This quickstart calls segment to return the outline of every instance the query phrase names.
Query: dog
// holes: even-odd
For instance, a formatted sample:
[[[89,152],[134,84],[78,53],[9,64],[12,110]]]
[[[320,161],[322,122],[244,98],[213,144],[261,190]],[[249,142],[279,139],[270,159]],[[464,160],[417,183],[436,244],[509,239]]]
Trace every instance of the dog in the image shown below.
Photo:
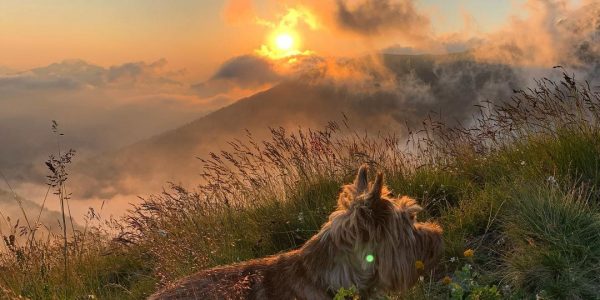
[[[442,252],[443,244],[441,227],[434,223],[417,222],[416,216],[422,209],[415,200],[407,197],[394,198],[383,183],[383,173],[378,173],[373,183],[369,183],[367,177],[368,166],[364,165],[359,168],[355,181],[342,187],[338,200],[338,206],[320,230],[299,249],[268,257],[202,271],[178,281],[153,295],[148,299],[242,299],[265,300],[284,299],[311,300],[332,299],[340,288],[355,288],[363,299],[368,299],[392,292],[402,292],[411,288],[418,280],[420,275],[434,267]]]

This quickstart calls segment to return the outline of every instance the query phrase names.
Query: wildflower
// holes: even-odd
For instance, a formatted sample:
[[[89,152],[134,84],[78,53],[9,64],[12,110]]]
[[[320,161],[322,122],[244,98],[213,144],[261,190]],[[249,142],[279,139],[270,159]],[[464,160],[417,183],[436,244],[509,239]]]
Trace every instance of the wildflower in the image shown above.
[[[442,279],[442,283],[445,285],[449,285],[448,284],[452,283],[452,281],[451,277],[447,276],[446,276]]]
[[[304,220],[303,212],[300,212],[298,215],[298,221],[303,222]]]
[[[556,182],[556,180],[554,176],[549,176],[547,179],[548,182],[552,184],[555,184]]]
[[[523,166],[526,164],[525,161],[521,161],[520,164]]]
[[[417,260],[415,263],[416,269],[419,270],[424,270],[424,264],[421,260]]]
[[[466,249],[468,250],[465,250],[463,254],[464,254],[465,257],[469,258],[474,256],[474,250],[470,249]]]
[[[455,262],[459,259],[456,257],[451,257],[450,260],[450,262]]]

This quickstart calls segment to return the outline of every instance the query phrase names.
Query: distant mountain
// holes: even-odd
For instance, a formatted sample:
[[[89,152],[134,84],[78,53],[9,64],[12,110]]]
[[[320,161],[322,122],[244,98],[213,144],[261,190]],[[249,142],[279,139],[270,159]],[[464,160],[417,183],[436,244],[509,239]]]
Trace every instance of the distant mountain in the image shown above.
[[[11,68],[4,66],[0,65],[0,75],[4,75],[13,73],[16,71]]]
[[[13,226],[19,222],[19,226],[27,226],[25,218],[23,215],[24,210],[31,225],[33,227],[40,216],[39,222],[45,226],[53,232],[57,233],[60,232],[59,225],[59,221],[61,217],[60,213],[46,209],[48,208],[41,209],[41,206],[34,202],[17,195],[15,199],[15,195],[10,192],[4,190],[0,190],[0,211],[2,215],[0,218],[0,231],[4,234],[8,234],[10,230],[9,223],[5,218],[10,218],[10,224]],[[22,211],[17,202],[21,202],[23,209]]]
[[[431,111],[440,112],[450,120],[464,121],[469,118],[474,104],[490,99],[505,98],[520,83],[519,76],[508,66],[476,63],[464,53],[444,56],[418,55],[383,55],[378,59],[392,78],[383,78],[376,66],[365,64],[356,69],[365,80],[347,82],[341,79],[319,75],[285,81],[268,90],[243,99],[181,127],[113,152],[82,163],[77,167],[74,187],[78,197],[94,197],[109,198],[118,194],[142,195],[155,192],[168,181],[190,184],[197,183],[200,165],[195,158],[226,147],[229,140],[243,137],[248,129],[258,139],[268,134],[268,128],[282,126],[289,129],[301,127],[321,128],[330,121],[340,119],[344,113],[350,120],[354,128],[373,132],[388,131],[403,132],[406,124],[416,125]],[[349,64],[362,64],[352,60]]]

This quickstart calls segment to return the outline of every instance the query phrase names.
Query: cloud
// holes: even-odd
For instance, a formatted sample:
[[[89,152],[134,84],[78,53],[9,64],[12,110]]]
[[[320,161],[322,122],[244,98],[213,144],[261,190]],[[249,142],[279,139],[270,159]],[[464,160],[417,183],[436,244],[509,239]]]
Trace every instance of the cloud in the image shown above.
[[[573,9],[564,1],[529,0],[522,6],[528,13],[526,18],[515,16],[499,31],[486,35],[482,44],[474,50],[476,58],[481,61],[509,63],[516,66],[537,67],[550,67],[554,65],[562,65],[579,69],[596,69],[600,61],[600,3],[585,2],[581,7]]]
[[[141,84],[144,85],[181,85],[182,83],[175,79],[169,77],[169,73],[164,72],[167,63],[167,59],[161,59],[150,64],[143,62],[133,62],[111,67],[106,71],[106,82],[109,84],[115,84],[128,86]]]
[[[260,57],[250,55],[246,55],[233,58],[224,63],[212,77],[211,80],[230,80],[242,86],[254,85],[261,84],[278,80],[280,77],[273,69],[272,63]]]
[[[184,85],[179,81],[178,74],[182,71],[172,72],[166,70],[167,62],[164,58],[152,63],[134,62],[111,66],[106,68],[88,63],[82,60],[67,60],[22,72],[14,73],[10,75],[0,75],[0,89],[16,91],[49,90],[70,90],[86,88],[104,88],[127,89],[135,87],[142,87],[151,88],[155,90]]]
[[[245,55],[233,58],[223,63],[210,79],[201,83],[193,85],[193,87],[201,97],[212,97],[219,94],[225,94],[235,89],[247,89],[251,90],[264,87],[275,83],[279,81],[284,77],[276,71],[274,62],[254,55]]]
[[[73,90],[81,87],[80,83],[69,78],[51,77],[40,77],[30,74],[22,74],[18,75],[8,75],[0,76],[0,90],[9,91],[20,91],[25,90],[29,91],[36,90]]]
[[[401,33],[406,38],[411,40],[424,38],[428,33],[430,29],[430,21],[428,17],[418,12],[412,0],[362,0],[353,6],[350,6],[346,0],[337,0],[337,9],[336,18],[340,27],[362,35],[376,35],[392,32],[390,31]]]

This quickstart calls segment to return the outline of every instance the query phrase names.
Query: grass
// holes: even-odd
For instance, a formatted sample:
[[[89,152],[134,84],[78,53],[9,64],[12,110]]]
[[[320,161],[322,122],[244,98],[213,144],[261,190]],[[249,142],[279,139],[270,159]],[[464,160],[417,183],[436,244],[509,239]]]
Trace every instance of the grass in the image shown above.
[[[569,299],[593,299],[599,297],[598,283],[596,279],[600,277],[600,249],[596,247],[600,242],[600,217],[596,207],[590,206],[589,201],[594,199],[593,193],[582,188],[563,189],[551,186],[515,191],[518,196],[511,214],[506,217],[506,234],[513,243],[513,252],[506,256],[507,279],[520,285],[525,292],[538,293],[554,298]]]
[[[422,130],[413,130],[407,142],[394,135],[365,135],[354,132],[347,124],[330,124],[321,131],[301,130],[292,133],[275,127],[269,140],[255,141],[249,133],[244,141],[232,141],[229,149],[202,159],[203,180],[196,189],[190,191],[174,184],[164,193],[148,197],[121,220],[100,220],[91,216],[85,229],[74,229],[72,234],[23,241],[9,236],[32,234],[28,228],[18,226],[5,235],[5,251],[0,254],[0,295],[10,298],[21,296],[34,299],[142,299],[159,286],[204,268],[246,260],[296,248],[316,232],[334,208],[340,185],[350,181],[358,164],[367,163],[385,172],[388,185],[397,194],[408,194],[427,208],[420,218],[437,220],[445,230],[445,256],[435,272],[424,275],[423,281],[409,293],[389,297],[404,299],[533,299],[600,299],[600,193],[600,95],[586,84],[579,84],[566,74],[561,82],[542,80],[529,90],[516,91],[513,97],[503,102],[484,104],[472,125],[447,127],[438,117],[426,119]],[[349,286],[343,293],[350,295],[352,290]]]

